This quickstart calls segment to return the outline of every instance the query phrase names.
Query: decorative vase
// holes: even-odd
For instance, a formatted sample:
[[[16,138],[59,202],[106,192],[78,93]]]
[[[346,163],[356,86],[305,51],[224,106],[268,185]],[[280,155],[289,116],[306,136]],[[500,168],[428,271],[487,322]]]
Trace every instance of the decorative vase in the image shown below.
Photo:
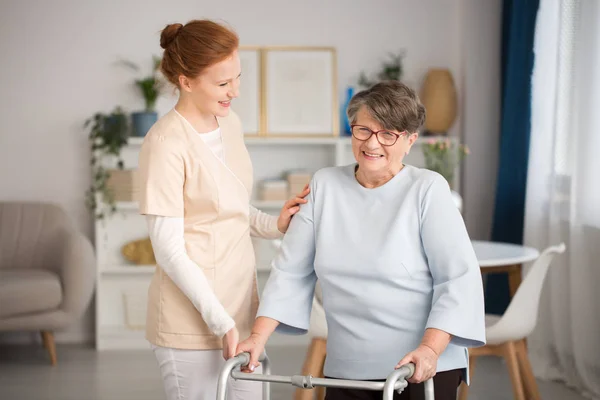
[[[351,131],[350,122],[347,116],[346,111],[350,101],[354,94],[355,88],[349,85],[346,92],[346,99],[342,107],[341,112],[342,125],[343,129],[342,133],[346,136],[351,136]]]
[[[455,120],[457,112],[457,95],[453,77],[448,69],[430,69],[425,78],[422,89],[421,100],[427,111],[427,115],[425,123],[425,135],[445,135],[451,127]]]
[[[158,117],[156,112],[146,112],[136,112],[132,113],[132,120],[133,136],[144,137],[152,126],[157,121]]]

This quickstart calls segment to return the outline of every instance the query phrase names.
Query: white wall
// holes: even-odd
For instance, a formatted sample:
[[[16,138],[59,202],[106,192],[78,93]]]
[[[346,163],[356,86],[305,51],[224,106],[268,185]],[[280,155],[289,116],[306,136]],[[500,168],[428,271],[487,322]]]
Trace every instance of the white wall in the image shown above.
[[[467,158],[463,169],[462,186],[465,211],[464,215],[467,228],[472,238],[486,240],[490,238],[495,197],[496,178],[499,144],[500,120],[500,85],[501,69],[500,65],[502,0],[462,0],[460,43],[461,48],[462,124],[463,139],[470,147],[472,155]]]
[[[336,46],[338,53],[339,96],[342,101],[345,85],[355,83],[362,68],[373,73],[388,53],[403,48],[407,50],[405,81],[417,87],[428,67],[449,67],[459,82],[462,75],[468,92],[463,104],[469,107],[466,120],[459,119],[452,132],[457,135],[464,124],[467,139],[474,153],[483,149],[484,155],[472,157],[467,163],[475,172],[466,174],[466,206],[474,209],[467,224],[472,229],[483,232],[486,228],[477,226],[488,206],[480,204],[489,198],[489,194],[479,194],[477,187],[491,178],[493,154],[495,111],[496,103],[489,99],[495,92],[497,69],[494,65],[498,43],[496,6],[499,0],[491,2],[436,0],[376,0],[351,2],[346,0],[287,2],[272,0],[251,1],[203,2],[187,0],[167,1],[30,1],[9,0],[3,2],[0,18],[0,86],[3,92],[0,105],[0,200],[11,199],[56,201],[66,208],[79,227],[92,237],[92,221],[84,205],[84,193],[90,181],[89,176],[87,133],[82,127],[83,121],[97,111],[110,111],[117,103],[132,111],[144,105],[132,87],[133,74],[112,64],[121,56],[149,67],[152,54],[159,54],[159,32],[167,23],[207,17],[225,20],[238,31],[243,45],[319,45]],[[58,340],[67,341],[88,338],[93,330],[91,310],[84,321],[69,331],[58,335]],[[173,98],[165,98],[159,104],[159,112],[165,112],[173,103]]]

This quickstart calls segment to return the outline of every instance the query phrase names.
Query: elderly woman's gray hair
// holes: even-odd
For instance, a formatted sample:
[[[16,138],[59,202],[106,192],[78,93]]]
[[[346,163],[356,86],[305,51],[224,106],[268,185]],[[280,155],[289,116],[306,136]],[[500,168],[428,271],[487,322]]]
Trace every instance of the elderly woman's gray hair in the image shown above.
[[[348,106],[347,111],[348,118],[351,124],[354,124],[359,110],[364,106],[372,118],[380,124],[385,129],[413,133],[418,132],[425,120],[426,114],[426,110],[415,91],[399,81],[384,81],[356,94],[351,100]]]

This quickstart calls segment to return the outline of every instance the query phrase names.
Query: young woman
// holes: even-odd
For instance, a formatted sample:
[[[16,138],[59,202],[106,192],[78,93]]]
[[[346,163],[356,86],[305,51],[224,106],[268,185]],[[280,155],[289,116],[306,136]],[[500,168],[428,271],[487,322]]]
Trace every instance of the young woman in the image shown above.
[[[263,213],[249,205],[253,183],[251,161],[244,143],[242,128],[239,118],[231,111],[231,101],[238,96],[241,71],[237,35],[224,26],[208,20],[195,20],[185,24],[170,24],[162,31],[160,43],[164,51],[161,69],[166,78],[179,89],[178,103],[153,126],[146,136],[140,152],[139,167],[141,182],[140,212],[147,216],[149,232],[158,265],[149,288],[146,338],[152,345],[160,367],[168,399],[214,400],[218,372],[225,359],[234,356],[240,335],[248,335],[258,307],[255,260],[251,237],[278,238],[286,232],[291,219],[308,193],[308,189],[286,202],[278,217]],[[260,399],[261,383],[232,382],[231,391],[240,399]]]

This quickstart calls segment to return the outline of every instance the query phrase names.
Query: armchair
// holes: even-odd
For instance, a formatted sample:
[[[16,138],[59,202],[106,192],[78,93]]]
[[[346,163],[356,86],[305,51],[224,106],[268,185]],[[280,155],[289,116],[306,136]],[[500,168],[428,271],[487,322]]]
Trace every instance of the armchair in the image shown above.
[[[74,228],[63,209],[55,204],[31,202],[0,202],[0,331],[40,331],[43,344],[49,354],[52,365],[57,364],[57,359],[53,332],[64,329],[81,317],[91,300],[95,282],[95,254],[90,240]]]

